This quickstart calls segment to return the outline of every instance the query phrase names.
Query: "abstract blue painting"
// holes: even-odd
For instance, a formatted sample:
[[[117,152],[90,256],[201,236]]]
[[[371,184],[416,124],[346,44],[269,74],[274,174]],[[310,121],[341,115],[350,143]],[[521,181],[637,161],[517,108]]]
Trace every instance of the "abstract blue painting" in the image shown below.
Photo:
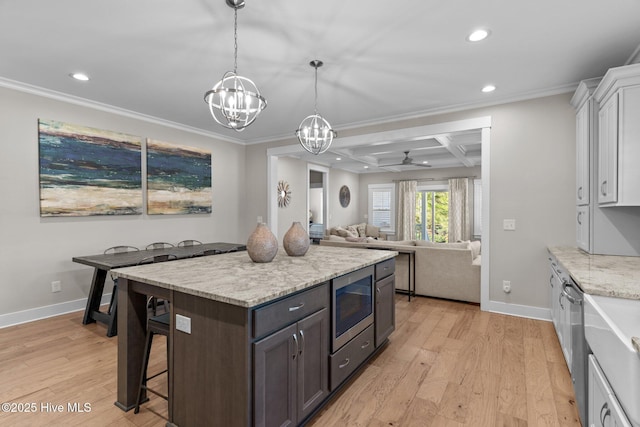
[[[142,191],[141,152],[142,138],[135,136],[55,121],[39,119],[39,132],[40,214],[43,217],[56,216],[131,215],[142,214]]]
[[[211,152],[203,149],[179,145],[155,140],[147,139],[147,214],[200,214],[212,212],[212,175]]]

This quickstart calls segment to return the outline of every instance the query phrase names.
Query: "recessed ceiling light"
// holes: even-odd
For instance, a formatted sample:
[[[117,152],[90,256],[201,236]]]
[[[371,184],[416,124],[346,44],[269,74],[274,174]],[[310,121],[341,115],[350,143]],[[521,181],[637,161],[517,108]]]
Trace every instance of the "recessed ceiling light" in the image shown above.
[[[365,164],[364,169],[368,169],[369,167],[370,166],[366,165]]]
[[[342,160],[342,158],[340,157],[336,157],[337,162],[338,161]]]
[[[70,76],[75,79],[81,81],[88,81],[89,79],[88,75],[87,75],[83,73],[78,72],[74,73],[71,73]]]
[[[474,31],[467,37],[467,41],[473,42],[477,42],[481,41],[485,39],[490,35],[490,31],[485,29],[479,29]]]
[[[428,161],[424,161],[421,163],[425,164],[428,164]]]
[[[494,85],[486,85],[486,86],[482,88],[482,92],[487,93],[492,92],[496,90],[496,86]]]

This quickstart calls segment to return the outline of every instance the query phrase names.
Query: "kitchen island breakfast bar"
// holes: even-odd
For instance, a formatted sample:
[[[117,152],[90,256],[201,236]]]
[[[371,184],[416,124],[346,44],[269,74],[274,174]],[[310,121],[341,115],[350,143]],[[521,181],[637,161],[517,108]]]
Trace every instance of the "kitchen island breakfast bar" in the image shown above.
[[[171,321],[169,340],[169,426],[243,426],[302,425],[370,358],[382,349],[395,326],[395,251],[326,247],[312,245],[304,257],[289,257],[281,247],[272,263],[253,263],[246,252],[240,252],[117,269],[113,271],[118,277],[118,386],[116,405],[124,410],[133,409],[136,400],[145,338],[148,294],[170,301]]]

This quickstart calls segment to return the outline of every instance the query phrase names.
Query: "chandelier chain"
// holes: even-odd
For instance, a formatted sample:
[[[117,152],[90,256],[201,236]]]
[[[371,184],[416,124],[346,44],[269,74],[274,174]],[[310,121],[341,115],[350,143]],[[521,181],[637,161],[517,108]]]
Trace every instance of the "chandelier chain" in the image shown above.
[[[317,89],[317,80],[318,82],[317,75],[318,71],[318,67],[317,65],[313,68],[315,68],[315,91],[314,106],[314,110],[315,114],[318,114],[317,103],[318,94]]]
[[[238,50],[237,35],[237,17],[238,13],[237,12],[237,8],[234,8],[234,74],[237,74],[237,54]]]

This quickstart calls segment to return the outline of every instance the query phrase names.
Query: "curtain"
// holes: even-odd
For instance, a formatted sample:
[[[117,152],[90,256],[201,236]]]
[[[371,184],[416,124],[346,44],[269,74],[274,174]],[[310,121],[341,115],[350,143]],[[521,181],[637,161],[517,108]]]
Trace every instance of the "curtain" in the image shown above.
[[[449,180],[449,225],[448,236],[449,242],[463,241],[471,239],[470,205],[470,198],[472,194],[470,190],[470,180],[467,178],[455,178]]]
[[[396,229],[397,240],[413,240],[415,237],[415,204],[417,185],[417,181],[400,181],[398,184],[398,203]]]

